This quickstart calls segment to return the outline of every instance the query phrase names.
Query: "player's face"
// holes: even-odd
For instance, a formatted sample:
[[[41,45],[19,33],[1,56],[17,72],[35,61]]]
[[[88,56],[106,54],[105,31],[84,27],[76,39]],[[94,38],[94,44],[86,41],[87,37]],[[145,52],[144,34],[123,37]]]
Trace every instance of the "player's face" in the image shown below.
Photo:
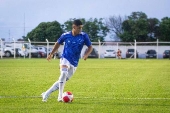
[[[75,33],[78,34],[82,31],[83,25],[78,26],[74,25],[73,28]]]

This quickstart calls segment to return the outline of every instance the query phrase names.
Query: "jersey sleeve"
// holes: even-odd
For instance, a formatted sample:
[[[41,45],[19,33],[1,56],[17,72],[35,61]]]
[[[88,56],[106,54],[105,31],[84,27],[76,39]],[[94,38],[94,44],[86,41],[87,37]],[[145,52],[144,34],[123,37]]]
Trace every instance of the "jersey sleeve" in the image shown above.
[[[64,39],[64,35],[63,33],[57,41],[60,45],[61,44],[64,42],[65,38]]]
[[[86,34],[84,35],[85,39],[85,45],[89,47],[91,44],[91,42],[89,36]]]

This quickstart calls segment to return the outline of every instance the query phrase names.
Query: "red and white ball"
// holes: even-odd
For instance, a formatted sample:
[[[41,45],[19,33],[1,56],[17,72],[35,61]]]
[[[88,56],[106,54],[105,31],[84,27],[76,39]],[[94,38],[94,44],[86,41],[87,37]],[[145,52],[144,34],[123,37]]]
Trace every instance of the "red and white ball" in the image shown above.
[[[67,91],[68,92],[64,92],[62,96],[62,101],[66,103],[72,102],[73,100],[73,94],[71,92]]]

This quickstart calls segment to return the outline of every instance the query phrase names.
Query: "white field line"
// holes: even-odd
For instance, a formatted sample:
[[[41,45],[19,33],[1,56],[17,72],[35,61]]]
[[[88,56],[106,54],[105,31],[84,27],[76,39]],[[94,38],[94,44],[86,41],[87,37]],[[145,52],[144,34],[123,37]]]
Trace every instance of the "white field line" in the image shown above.
[[[100,97],[75,97],[73,98],[82,99],[95,99],[102,100],[106,99],[117,100],[170,100],[170,98],[117,98],[103,97],[98,98]],[[0,99],[5,98],[43,98],[40,96],[0,96]],[[48,98],[55,98],[57,97],[51,96]]]

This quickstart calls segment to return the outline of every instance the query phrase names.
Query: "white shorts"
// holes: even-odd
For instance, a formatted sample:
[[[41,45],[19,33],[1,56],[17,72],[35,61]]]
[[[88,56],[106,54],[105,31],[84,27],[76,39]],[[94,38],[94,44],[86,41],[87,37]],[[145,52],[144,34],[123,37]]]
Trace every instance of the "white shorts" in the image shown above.
[[[74,74],[77,68],[78,67],[75,67],[71,64],[70,63],[67,59],[63,58],[60,58],[60,72],[61,70],[61,65],[67,65],[68,67],[68,71],[67,80]]]

